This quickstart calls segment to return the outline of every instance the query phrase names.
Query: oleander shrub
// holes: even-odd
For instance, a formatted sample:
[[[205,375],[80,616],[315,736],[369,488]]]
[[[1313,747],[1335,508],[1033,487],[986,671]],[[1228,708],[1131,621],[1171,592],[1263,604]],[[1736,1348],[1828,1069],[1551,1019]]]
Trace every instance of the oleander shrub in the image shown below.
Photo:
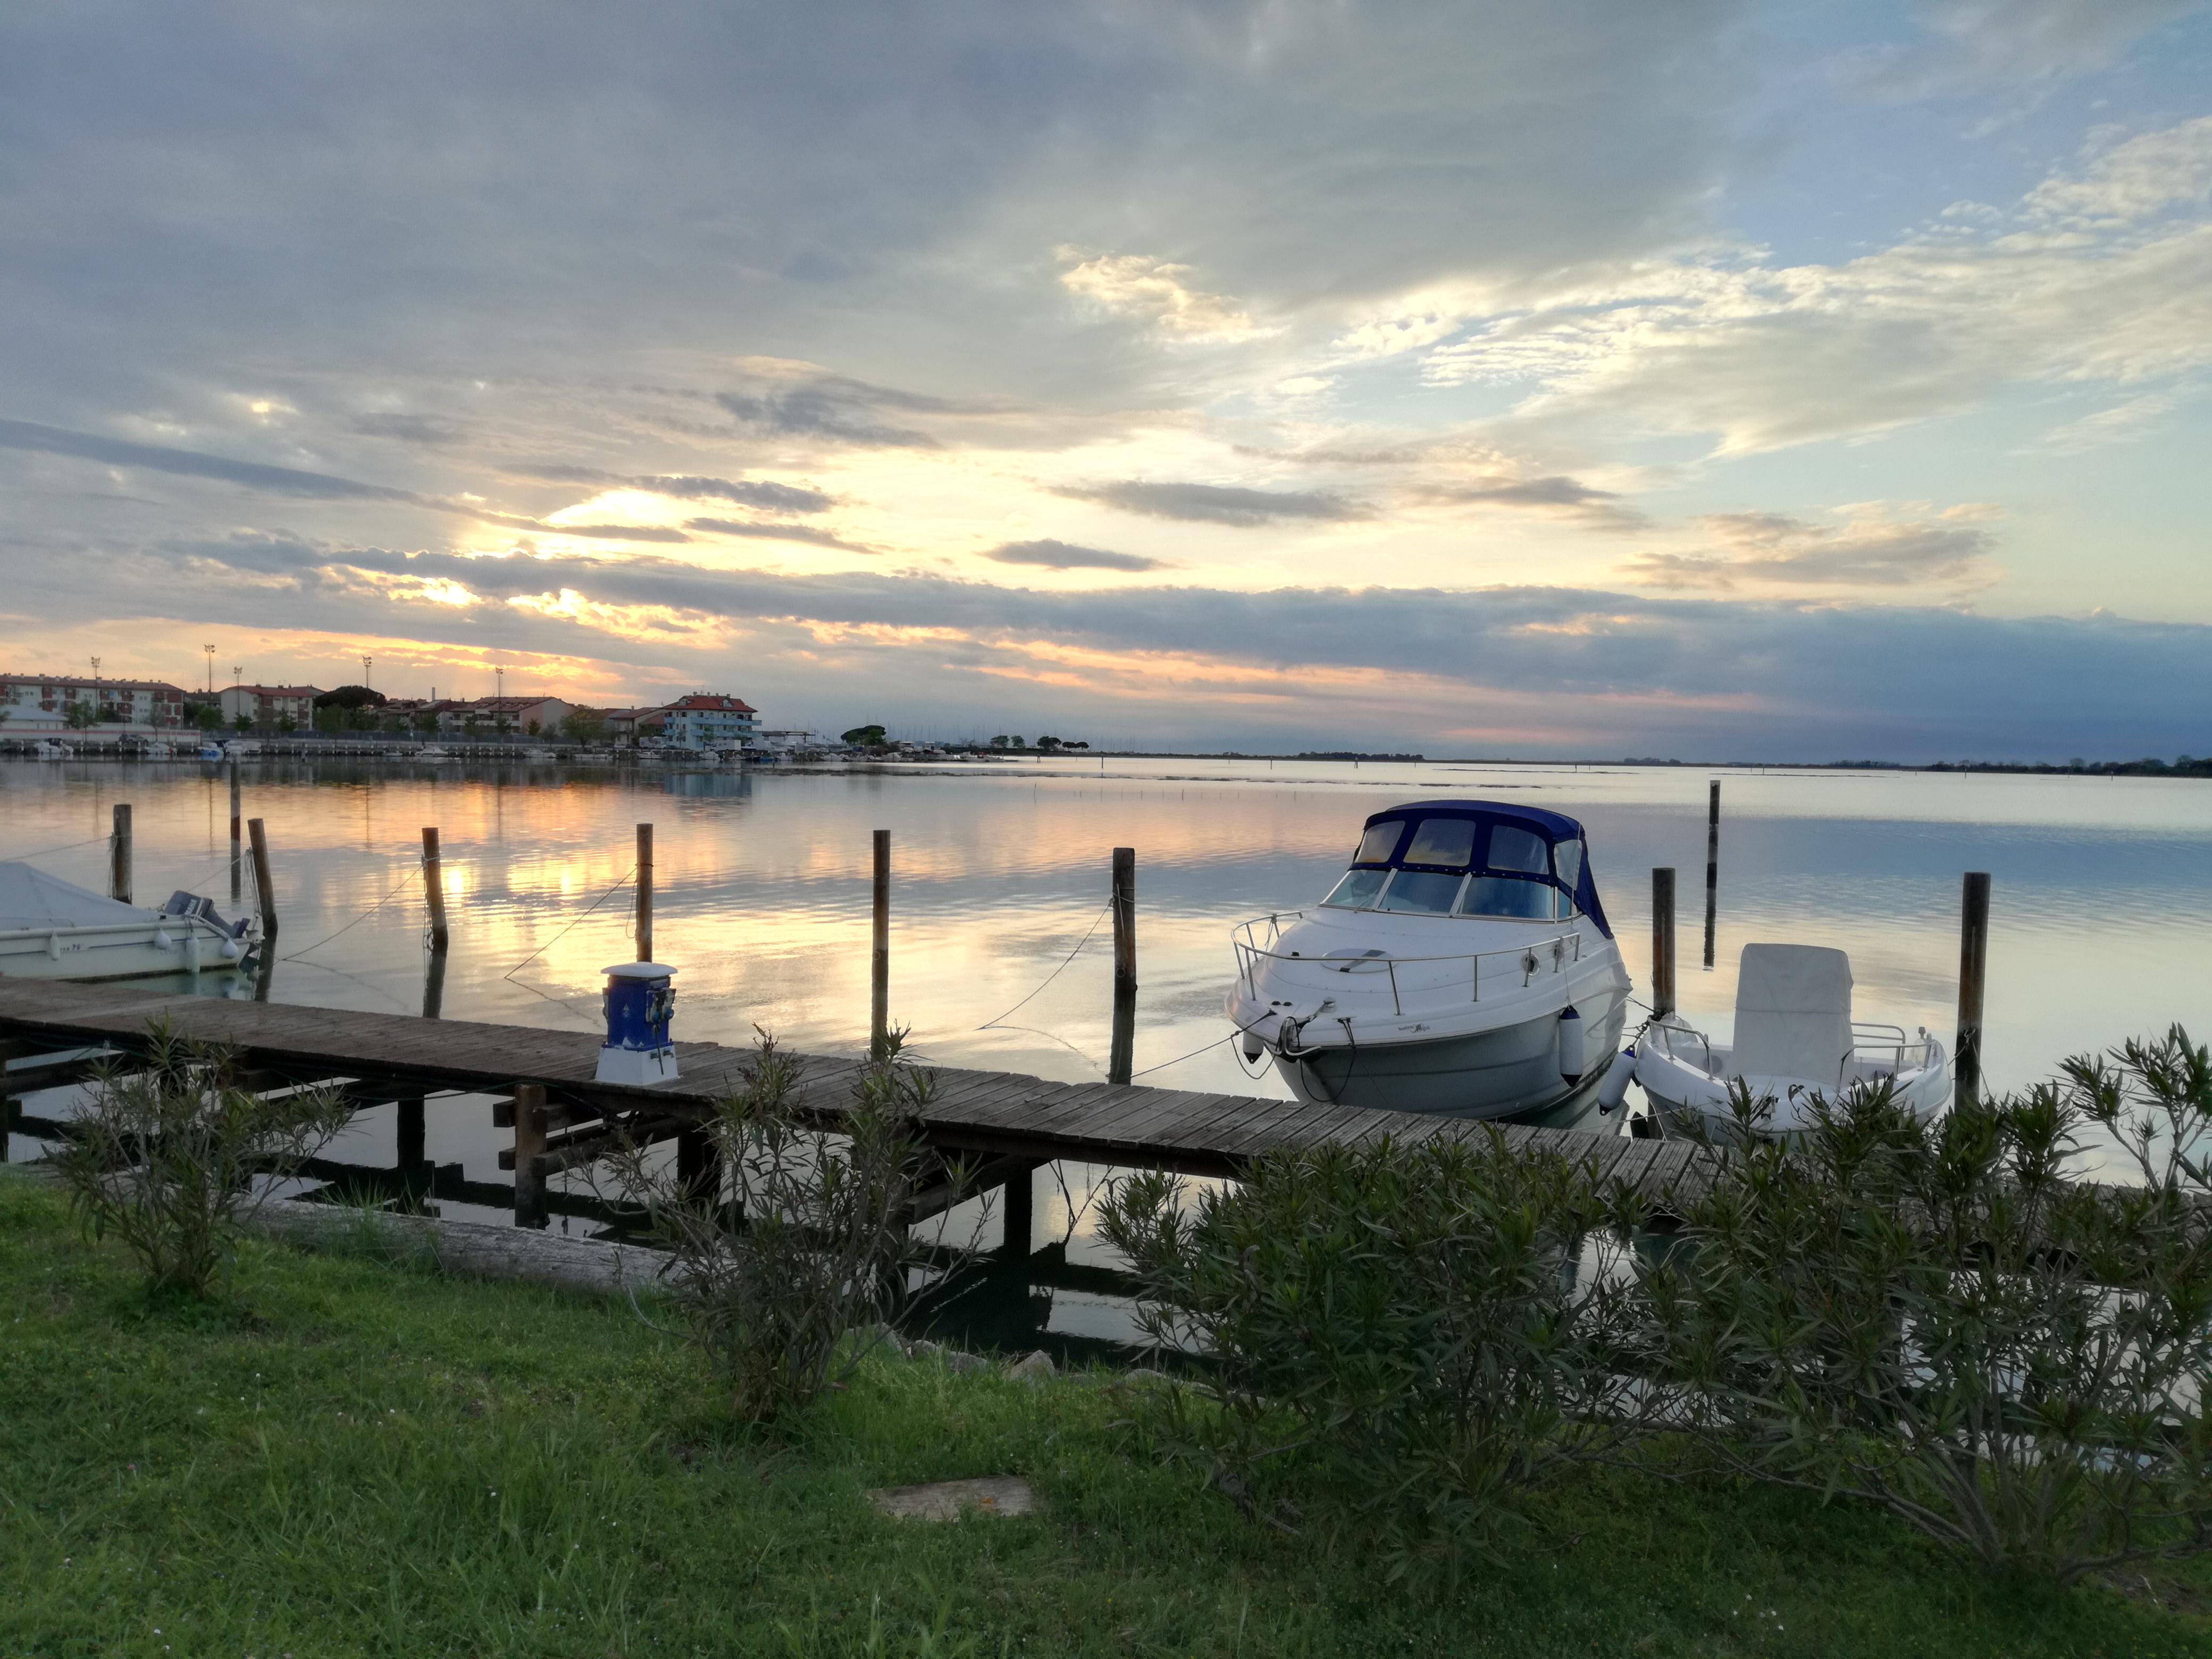
[[[1291,1150],[1263,1156],[1237,1184],[1194,1193],[1175,1176],[1141,1173],[1120,1181],[1102,1209],[1104,1237],[1127,1257],[1141,1287],[1140,1321],[1155,1342],[1198,1350],[1210,1360],[1210,1408],[1170,1398],[1177,1431],[1208,1457],[1225,1489],[1283,1516],[1281,1467],[1303,1468],[1374,1534],[1390,1576],[1496,1555],[1509,1533],[1526,1521],[1528,1492],[1564,1465],[1615,1451],[1633,1431],[1638,1390],[1623,1374],[1618,1345],[1631,1328],[1632,1279],[1618,1266],[1627,1240],[1617,1198],[1602,1194],[1586,1164],[1551,1152],[1516,1152],[1493,1133],[1469,1141]]]
[[[901,1315],[910,1275],[926,1263],[930,1249],[906,1223],[910,1201],[926,1177],[960,1182],[965,1171],[930,1159],[916,1122],[934,1090],[934,1075],[902,1059],[896,1037],[886,1054],[861,1066],[835,1115],[800,1107],[805,1064],[762,1034],[740,1086],[722,1097],[705,1128],[709,1176],[688,1182],[665,1152],[630,1145],[607,1160],[612,1181],[623,1198],[643,1207],[653,1240],[669,1252],[665,1304],[727,1384],[738,1416],[760,1422],[805,1405],[848,1374],[868,1345],[855,1337],[888,1327]]]
[[[240,1226],[265,1200],[273,1182],[292,1175],[344,1127],[353,1110],[343,1090],[327,1086],[266,1091],[245,1085],[234,1053],[222,1047],[187,1041],[164,1018],[151,1024],[143,1057],[112,1063],[96,1076],[89,1100],[70,1125],[69,1139],[51,1161],[69,1192],[74,1211],[92,1236],[116,1237],[138,1260],[150,1290],[207,1297],[231,1264]]]
[[[2178,1027],[2164,1040],[2069,1063],[2063,1079],[1986,1103],[1961,1098],[1943,1118],[1919,1122],[1882,1086],[1816,1103],[1807,1133],[1782,1140],[1753,1133],[1758,1105],[1738,1089],[1738,1132],[1708,1145],[1710,1182],[1688,1203],[1674,1247],[1638,1267],[1668,1419],[1722,1468],[1763,1480],[1869,1501],[1988,1567],[2022,1569],[2065,1582],[2129,1560],[2212,1548],[2212,1454],[2202,1395],[2212,1366],[2212,1233],[2203,1152],[2212,1117],[2206,1055]],[[2136,1154],[2134,1184],[2083,1182],[2084,1133],[2100,1125]]]

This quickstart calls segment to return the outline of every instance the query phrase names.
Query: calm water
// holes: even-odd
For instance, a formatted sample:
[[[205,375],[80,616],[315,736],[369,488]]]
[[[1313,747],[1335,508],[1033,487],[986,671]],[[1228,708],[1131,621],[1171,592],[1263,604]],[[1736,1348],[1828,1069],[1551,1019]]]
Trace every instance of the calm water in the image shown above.
[[[1680,869],[1680,1006],[1692,1022],[1727,1033],[1741,945],[1772,939],[1839,946],[1851,954],[1858,1015],[1953,1036],[1960,874],[1983,868],[1994,875],[1985,1069],[1998,1087],[2046,1077],[2063,1056],[2180,1022],[2203,1028],[2212,969],[2212,786],[2185,781],[1614,769],[1073,760],[845,774],[617,774],[609,769],[274,762],[246,769],[246,813],[267,823],[282,924],[273,1000],[309,1005],[419,1012],[423,975],[419,828],[440,826],[454,933],[443,994],[447,1016],[583,1029],[596,1026],[599,969],[631,957],[628,887],[635,823],[656,826],[656,957],[679,968],[678,1036],[743,1043],[758,1024],[802,1050],[849,1050],[865,1042],[868,1008],[870,831],[893,832],[892,1012],[927,1059],[1085,1081],[1103,1076],[1110,1018],[1110,931],[1101,922],[1112,847],[1137,848],[1140,988],[1135,1066],[1160,1084],[1281,1096],[1279,1083],[1243,1076],[1221,1019],[1232,922],[1325,892],[1370,811],[1422,795],[1487,796],[1545,805],[1585,822],[1601,890],[1640,995],[1648,994],[1650,867]],[[138,898],[156,902],[176,885],[228,898],[227,781],[216,765],[0,762],[0,854],[103,889],[111,805],[133,804]],[[431,1114],[429,1156],[492,1182],[501,1141],[483,1110]],[[1724,780],[1717,966],[1700,970],[1706,785]],[[1061,1290],[1042,1317],[1060,1334],[1116,1335],[1125,1326],[1111,1299]],[[390,1162],[389,1109],[368,1115],[335,1155]],[[1039,1243],[1061,1237],[1071,1219],[1055,1182],[1039,1177]],[[1066,1252],[1072,1261],[1104,1260],[1078,1216]],[[1067,1171],[1076,1204],[1102,1171]]]

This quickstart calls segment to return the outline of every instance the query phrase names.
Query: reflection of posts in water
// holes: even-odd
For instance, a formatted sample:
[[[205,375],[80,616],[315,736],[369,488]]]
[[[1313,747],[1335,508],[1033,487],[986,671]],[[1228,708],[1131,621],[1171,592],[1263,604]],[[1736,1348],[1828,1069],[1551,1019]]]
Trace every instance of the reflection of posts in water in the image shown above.
[[[434,1020],[441,1018],[442,992],[447,964],[447,951],[441,948],[433,948],[427,954],[422,1004],[422,1018]]]
[[[1114,1008],[1109,1072],[1109,1083],[1126,1085],[1131,1081],[1137,984],[1136,961],[1134,849],[1117,847],[1111,854],[1110,903],[1114,926]]]
[[[872,946],[871,975],[871,1056],[880,1059],[889,1053],[888,993],[890,947],[890,834],[887,829],[872,832]]]
[[[265,1003],[270,1000],[276,959],[273,949],[265,940],[258,954],[252,1000]]]
[[[677,1172],[679,1186],[690,1197],[710,1199],[719,1211],[726,1186],[726,1170],[712,1133],[704,1127],[681,1130],[677,1136]]]
[[[110,897],[127,904],[132,902],[132,807],[125,802],[113,805],[111,844]]]
[[[1035,1165],[1024,1165],[1019,1171],[1011,1175],[1005,1184],[1001,1253],[1012,1259],[1026,1259],[1030,1253],[1033,1241]]]
[[[241,793],[239,760],[233,755],[228,763],[230,809],[230,898],[234,905],[242,899],[242,834]]]
[[[1675,1012],[1675,908],[1676,870],[1672,867],[1655,867],[1652,871],[1652,1012],[1657,1017]]]
[[[1986,872],[1966,872],[1963,878],[1961,947],[1959,987],[1959,1013],[1954,1057],[1954,1074],[1957,1097],[1962,1103],[1978,1100],[1981,1088],[1981,1053],[1985,977],[1987,963],[1990,876]]]
[[[1703,966],[1709,970],[1715,966],[1716,945],[1717,862],[1720,811],[1721,782],[1716,778],[1710,784],[1705,888],[1705,903]]]
[[[426,1123],[425,1098],[420,1095],[400,1097],[396,1103],[396,1173],[403,1192],[416,1201],[428,1195],[432,1171],[426,1157]]]

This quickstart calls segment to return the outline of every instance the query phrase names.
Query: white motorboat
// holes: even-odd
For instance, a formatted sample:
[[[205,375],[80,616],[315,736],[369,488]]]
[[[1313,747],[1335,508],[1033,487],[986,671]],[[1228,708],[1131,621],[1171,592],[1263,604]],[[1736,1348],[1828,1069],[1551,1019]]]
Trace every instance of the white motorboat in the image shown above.
[[[33,751],[34,757],[44,760],[57,760],[68,758],[70,751],[64,744],[49,739],[41,739],[35,744]]]
[[[225,758],[225,751],[222,746],[210,740],[202,744],[198,750],[198,758],[204,762],[220,762]]]
[[[432,744],[424,746],[416,750],[413,757],[418,761],[437,763],[449,762],[453,757],[447,750],[439,745]]]
[[[1434,800],[1397,806],[1369,817],[1348,870],[1316,908],[1249,921],[1235,932],[1238,976],[1227,1007],[1249,1061],[1267,1054],[1302,1099],[1459,1116],[1574,1123],[1592,1109],[1625,1022],[1630,981],[1597,896],[1581,824],[1546,810],[1478,800]]]
[[[106,979],[178,973],[239,965],[260,945],[258,921],[250,917],[232,924],[216,913],[211,900],[179,890],[157,911],[116,901],[19,862],[0,863],[0,975],[65,979]]]
[[[1701,1123],[1711,1136],[1733,1130],[1732,1085],[1744,1084],[1758,1108],[1763,1132],[1785,1136],[1808,1127],[1815,1100],[1835,1101],[1854,1089],[1889,1084],[1897,1100],[1923,1121],[1942,1111],[1951,1097],[1951,1083],[1945,1047],[1923,1027],[1910,1037],[1900,1026],[1854,1021],[1850,957],[1838,949],[1778,944],[1750,944],[1741,953],[1733,1043],[1716,1043],[1674,1015],[1650,1024],[1635,1044],[1635,1073],[1662,1133],[1682,1133]]]

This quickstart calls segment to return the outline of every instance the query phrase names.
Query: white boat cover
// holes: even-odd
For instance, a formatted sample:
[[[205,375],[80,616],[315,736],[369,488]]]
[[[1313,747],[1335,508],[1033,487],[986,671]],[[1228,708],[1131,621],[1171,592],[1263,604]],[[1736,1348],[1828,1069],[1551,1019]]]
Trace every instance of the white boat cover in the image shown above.
[[[1797,1079],[1825,1086],[1835,1085],[1853,1048],[1851,1024],[1852,980],[1848,955],[1841,950],[1782,944],[1746,945],[1741,955],[1731,1071],[1741,1076]]]
[[[0,932],[61,928],[153,920],[154,912],[100,895],[21,862],[0,862]]]

